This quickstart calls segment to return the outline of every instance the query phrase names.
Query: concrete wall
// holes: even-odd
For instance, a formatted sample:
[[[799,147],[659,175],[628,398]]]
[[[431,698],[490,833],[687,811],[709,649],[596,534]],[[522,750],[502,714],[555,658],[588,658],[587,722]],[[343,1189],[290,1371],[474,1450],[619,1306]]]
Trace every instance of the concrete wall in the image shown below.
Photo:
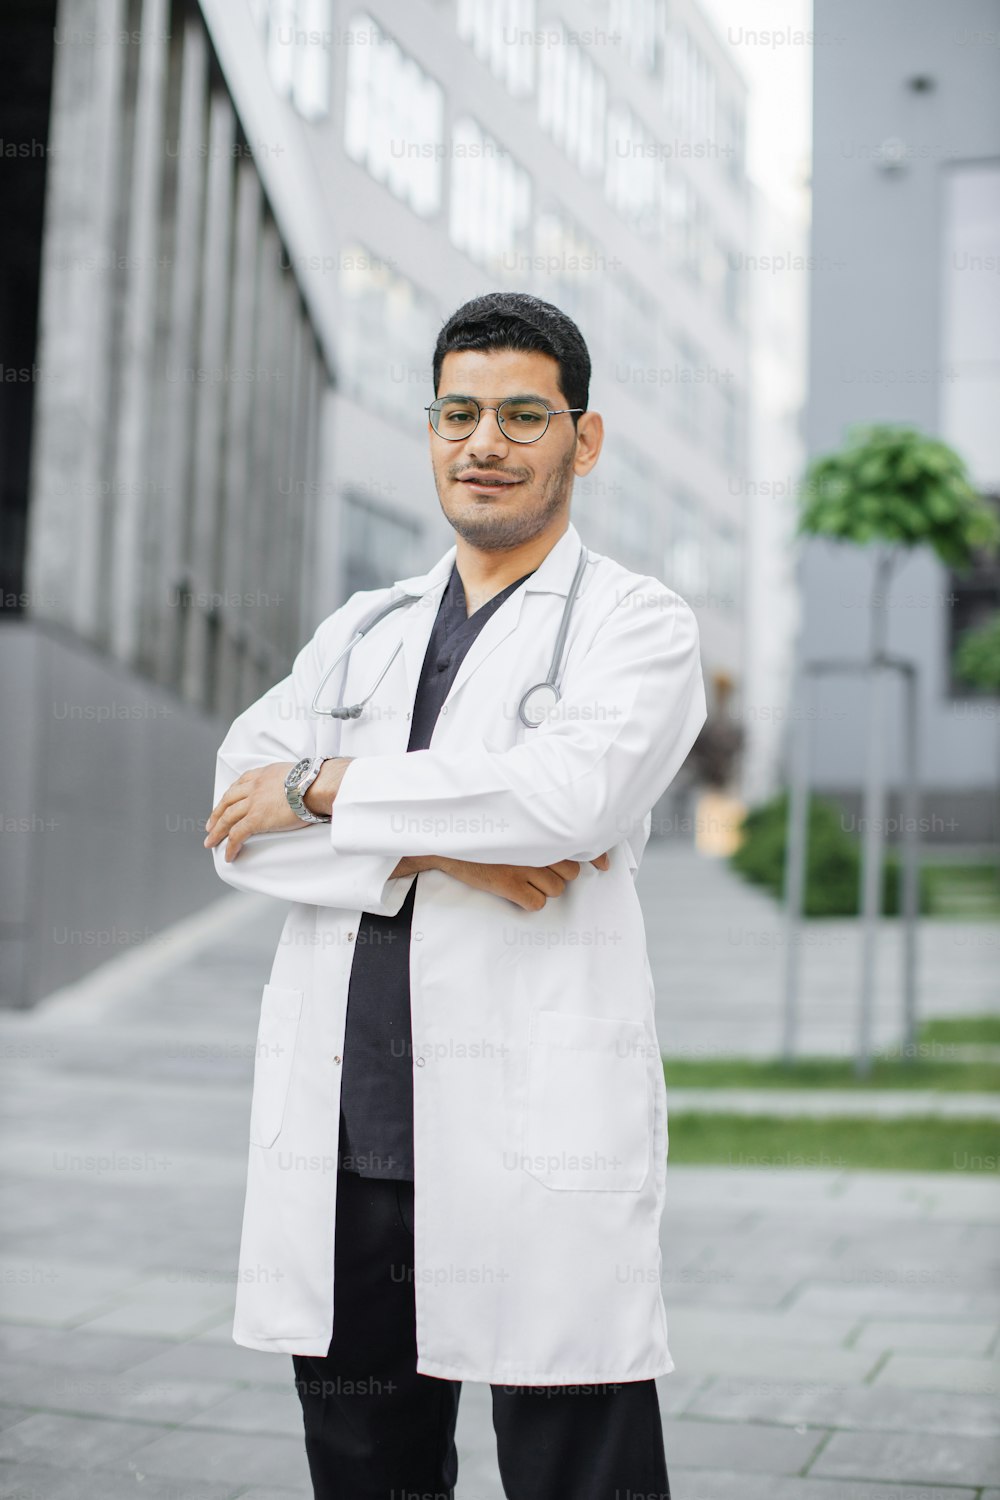
[[[839,445],[850,423],[879,421],[908,423],[957,441],[952,406],[956,380],[946,289],[948,244],[944,210],[949,175],[956,165],[1000,157],[1000,72],[996,42],[1000,29],[999,0],[965,0],[956,8],[928,0],[816,0],[815,29],[825,40],[815,48],[814,212],[808,448],[813,455]],[[920,739],[927,799],[960,809],[952,841],[983,839],[997,763],[997,712],[969,713],[967,704],[949,699],[947,677],[950,578],[930,555],[919,554],[899,572],[890,595],[889,648],[921,664]],[[858,656],[866,650],[872,562],[869,552],[810,542],[802,566],[805,656]],[[821,718],[814,736],[813,765],[821,787],[856,790],[862,777],[864,696],[861,686],[838,684],[821,689]],[[968,452],[975,479],[986,489],[996,478],[977,452]],[[895,733],[886,746],[891,779],[896,780],[900,748]],[[983,316],[995,318],[996,301],[983,292]],[[992,335],[993,362],[1000,347],[999,326]],[[913,88],[914,79],[928,80],[930,87]]]
[[[70,636],[23,619],[0,626],[0,761],[4,768],[0,836],[0,1005],[26,1006],[119,953],[150,940],[166,926],[226,893],[201,842],[212,801],[215,753],[227,726],[179,703],[174,696]]]

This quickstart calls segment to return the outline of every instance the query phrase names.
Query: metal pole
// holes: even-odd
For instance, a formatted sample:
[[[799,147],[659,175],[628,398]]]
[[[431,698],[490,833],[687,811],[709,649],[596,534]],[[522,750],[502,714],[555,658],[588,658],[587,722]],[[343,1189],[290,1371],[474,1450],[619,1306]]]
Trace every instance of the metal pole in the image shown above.
[[[903,802],[903,863],[901,901],[901,913],[903,920],[903,1025],[904,1058],[911,1061],[915,1054],[917,1011],[917,954],[919,903],[919,823],[918,676],[919,670],[915,664],[901,664],[904,682],[905,788]]]
[[[882,903],[882,835],[884,823],[883,741],[884,699],[880,658],[875,658],[868,668],[868,732],[866,774],[863,809],[861,892],[860,912],[862,921],[861,950],[861,978],[856,1066],[858,1077],[870,1073],[877,932]]]
[[[793,721],[790,738],[791,742],[790,786],[787,829],[785,874],[786,942],[784,988],[784,1021],[783,1052],[786,1063],[794,1061],[797,1036],[797,1016],[800,970],[800,931],[804,898],[808,835],[808,802],[809,746],[808,712],[810,679],[807,665],[801,665],[797,673],[797,691],[793,694],[792,703],[801,705],[801,718]]]

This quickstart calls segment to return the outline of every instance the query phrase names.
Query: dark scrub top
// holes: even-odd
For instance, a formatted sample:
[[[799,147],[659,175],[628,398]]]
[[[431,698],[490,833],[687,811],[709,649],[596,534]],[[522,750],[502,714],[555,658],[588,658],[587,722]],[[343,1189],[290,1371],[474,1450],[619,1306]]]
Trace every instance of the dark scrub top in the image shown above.
[[[342,1070],[339,1166],[365,1177],[413,1180],[413,1094],[409,967],[410,935],[418,875],[397,915],[390,917],[365,912],[361,915],[350,976]],[[417,689],[407,750],[428,749],[438,715],[465,655],[488,619],[531,573],[514,581],[469,616],[463,584],[454,565],[426,649]]]

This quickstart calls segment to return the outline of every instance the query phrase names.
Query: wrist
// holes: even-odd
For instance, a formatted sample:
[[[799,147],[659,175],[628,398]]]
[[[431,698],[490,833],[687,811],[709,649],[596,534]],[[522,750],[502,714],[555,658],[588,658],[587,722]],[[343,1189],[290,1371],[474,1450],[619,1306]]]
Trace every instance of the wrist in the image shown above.
[[[324,764],[315,780],[302,797],[308,811],[316,815],[329,817],[332,813],[333,805],[351,757],[333,757]]]
[[[442,867],[442,860],[437,856],[405,856],[400,858],[392,873],[391,878],[405,878],[427,870]]]

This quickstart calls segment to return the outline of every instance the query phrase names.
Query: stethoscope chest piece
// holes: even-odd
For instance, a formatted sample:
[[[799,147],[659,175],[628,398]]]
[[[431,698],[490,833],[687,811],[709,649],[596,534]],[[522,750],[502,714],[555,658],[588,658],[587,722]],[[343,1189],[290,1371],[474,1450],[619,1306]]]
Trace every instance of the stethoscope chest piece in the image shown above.
[[[554,683],[548,681],[533,686],[526,690],[519,704],[518,713],[520,720],[528,727],[537,727],[542,724],[559,701],[560,694]]]

